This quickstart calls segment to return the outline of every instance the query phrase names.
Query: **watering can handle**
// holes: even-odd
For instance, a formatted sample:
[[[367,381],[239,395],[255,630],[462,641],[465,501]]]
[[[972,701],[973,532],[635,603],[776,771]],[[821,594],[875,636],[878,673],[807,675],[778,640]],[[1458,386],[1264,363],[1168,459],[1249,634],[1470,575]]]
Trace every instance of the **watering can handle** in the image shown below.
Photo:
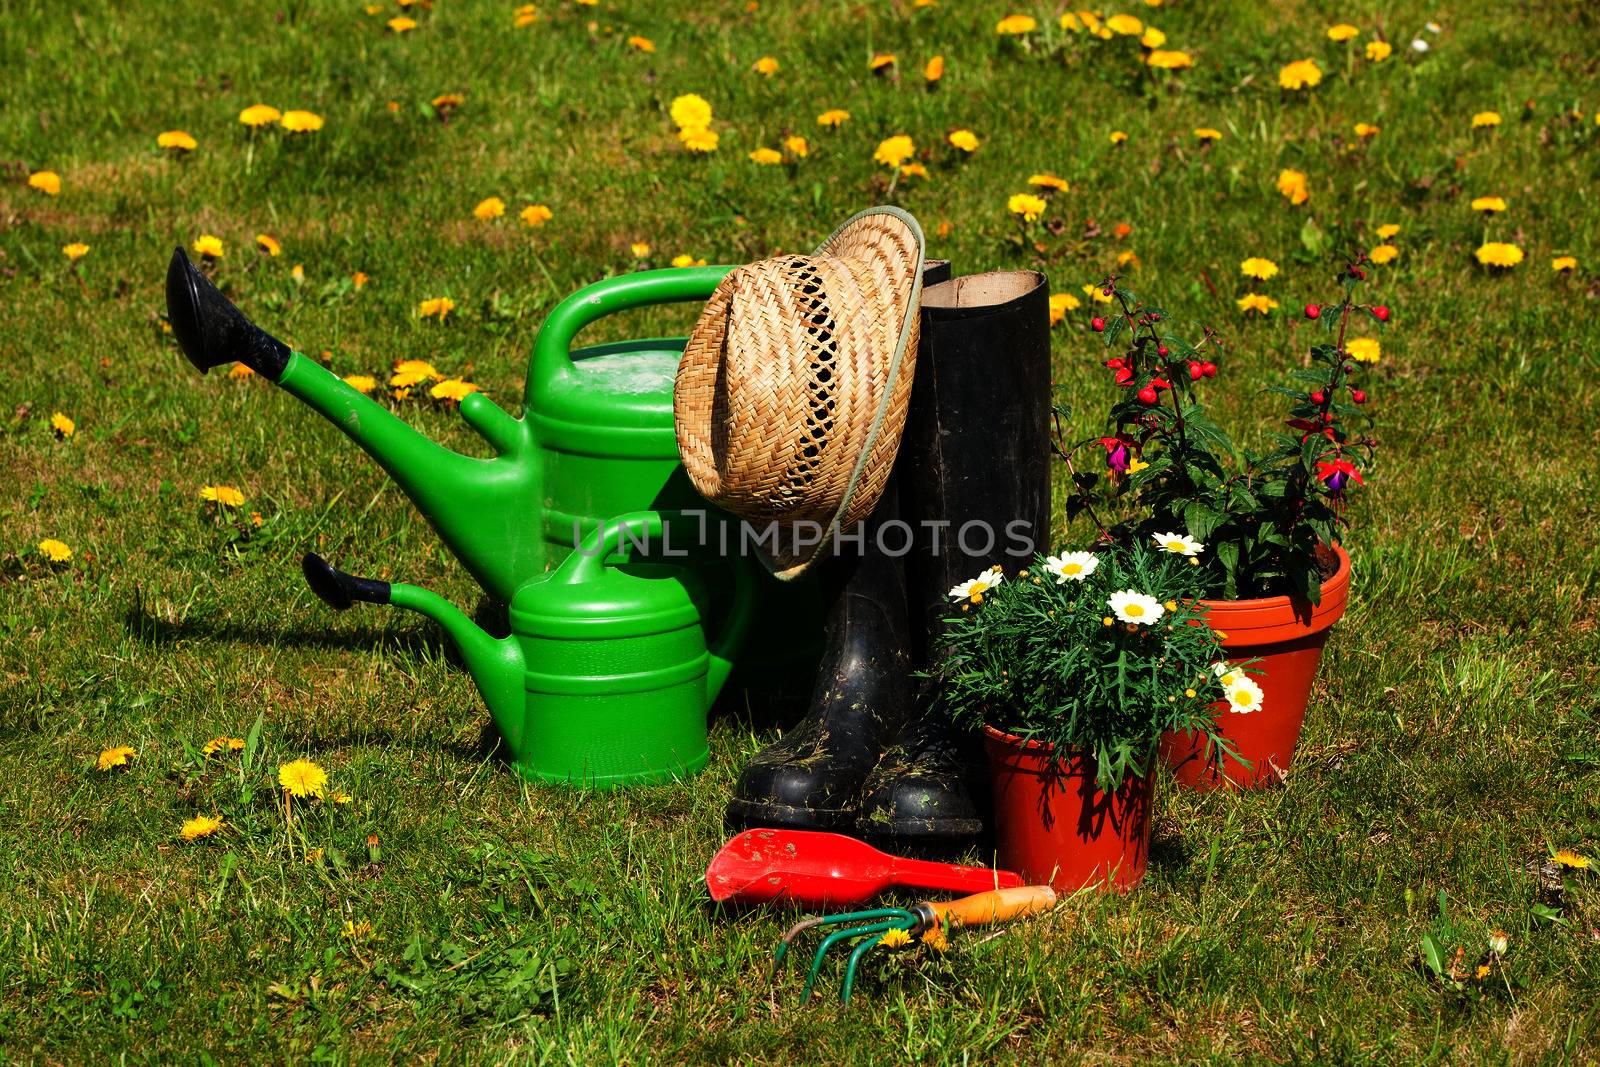
[[[534,381],[547,384],[573,370],[570,348],[580,330],[601,318],[622,311],[659,304],[706,300],[732,267],[727,265],[641,271],[606,279],[589,285],[564,299],[549,313],[535,341],[528,376],[528,397],[535,395]]]
[[[623,515],[600,523],[557,570],[560,579],[573,584],[591,581],[599,575],[607,559],[618,551],[625,536],[645,539],[661,536],[665,529],[665,517],[679,515],[675,512],[640,511]],[[732,670],[734,657],[742,643],[754,614],[754,580],[749,559],[738,558],[731,561],[734,584],[732,606],[718,634],[707,643],[710,660],[707,683],[708,702],[717,696]],[[652,563],[676,564],[675,559],[653,559]]]

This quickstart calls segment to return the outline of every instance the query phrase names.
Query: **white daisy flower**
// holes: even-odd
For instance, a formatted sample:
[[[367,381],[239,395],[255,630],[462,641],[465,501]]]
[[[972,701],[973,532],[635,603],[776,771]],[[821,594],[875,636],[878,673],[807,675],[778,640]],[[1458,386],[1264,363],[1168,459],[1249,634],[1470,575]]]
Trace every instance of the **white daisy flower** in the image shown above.
[[[1083,551],[1067,553],[1061,556],[1047,556],[1044,569],[1056,578],[1057,584],[1063,584],[1069,580],[1081,582],[1094,572],[1100,562],[1093,553]]]
[[[1160,602],[1153,597],[1130,590],[1125,590],[1112,594],[1108,601],[1108,605],[1116,616],[1124,622],[1134,624],[1153,624],[1163,615],[1165,610]]]
[[[1263,693],[1259,685],[1241,672],[1236,671],[1229,674],[1223,682],[1225,695],[1233,712],[1242,714],[1255,712],[1261,710],[1263,699]]]
[[[1425,53],[1429,51],[1430,47],[1427,41],[1420,38],[1414,38],[1411,43],[1411,48],[1415,51],[1421,53]]]
[[[974,603],[980,603],[985,593],[1002,583],[1004,579],[1003,570],[998,566],[994,566],[982,573],[978,577],[959,584],[951,589],[948,594],[955,601],[969,600]]]
[[[1158,547],[1168,552],[1188,557],[1194,557],[1204,550],[1205,545],[1197,540],[1181,533],[1158,533],[1153,535],[1152,539]]]
[[[1429,21],[1425,27],[1431,34],[1438,34],[1442,32],[1442,26],[1436,22]]]

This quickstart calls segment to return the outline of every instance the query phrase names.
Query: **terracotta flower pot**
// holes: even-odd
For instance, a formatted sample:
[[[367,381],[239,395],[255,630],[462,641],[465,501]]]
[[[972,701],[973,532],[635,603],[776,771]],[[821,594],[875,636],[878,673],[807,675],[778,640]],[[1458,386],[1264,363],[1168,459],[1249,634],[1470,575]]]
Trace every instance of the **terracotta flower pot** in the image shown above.
[[[1219,787],[1250,788],[1279,784],[1290,766],[1301,731],[1312,686],[1330,630],[1346,610],[1351,564],[1345,549],[1335,546],[1339,569],[1322,584],[1320,605],[1296,605],[1289,596],[1233,601],[1205,601],[1208,627],[1220,633],[1231,663],[1260,660],[1251,668],[1265,673],[1251,676],[1263,691],[1262,710],[1249,713],[1234,713],[1226,701],[1216,703],[1219,732],[1236,746],[1239,755],[1250,762],[1250,766],[1225,756],[1220,775],[1212,768],[1206,740],[1193,732],[1170,732],[1162,738],[1161,751],[1181,784],[1201,790]]]
[[[1104,884],[1122,891],[1131,890],[1141,881],[1147,865],[1154,778],[1129,776],[1113,794],[1103,793],[1096,783],[1096,762],[1091,755],[1077,750],[1065,758],[1055,758],[1051,746],[984,727],[984,739],[990,765],[999,866],[1019,872],[1028,884],[1050,884],[1059,891],[1069,892]]]

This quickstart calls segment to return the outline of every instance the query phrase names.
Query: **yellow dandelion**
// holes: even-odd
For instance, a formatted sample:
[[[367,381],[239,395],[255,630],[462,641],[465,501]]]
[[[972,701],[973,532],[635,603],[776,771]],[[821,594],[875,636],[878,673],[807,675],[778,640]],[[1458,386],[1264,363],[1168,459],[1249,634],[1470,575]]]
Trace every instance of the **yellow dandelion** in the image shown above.
[[[1019,14],[1013,14],[1000,19],[996,26],[996,33],[1003,36],[1010,35],[1020,35],[1032,32],[1037,28],[1037,21],[1031,16]]]
[[[1323,72],[1313,59],[1304,59],[1289,63],[1280,70],[1278,80],[1281,87],[1287,90],[1296,91],[1305,88],[1317,86],[1322,80]]]
[[[442,323],[450,311],[456,306],[452,298],[445,297],[425,299],[418,304],[418,316],[425,319],[435,317]]]
[[[180,130],[171,130],[158,133],[157,142],[159,148],[183,152],[192,152],[197,146],[197,140],[187,132]]]
[[[894,928],[885,932],[879,940],[879,944],[887,948],[896,948],[905,946],[911,943],[911,937],[907,930],[899,928]]]
[[[1081,301],[1073,295],[1068,293],[1057,293],[1051,295],[1049,299],[1049,325],[1053,327],[1059,324],[1064,320],[1066,312],[1077,309],[1081,307]]]
[[[329,798],[333,803],[341,805],[347,805],[353,802],[353,798],[350,794],[340,791],[336,791],[330,794]]]
[[[670,265],[675,268],[682,268],[707,265],[705,258],[697,258],[690,254],[685,253],[674,256],[670,261]]]
[[[396,35],[404,34],[413,30],[417,27],[417,23],[414,19],[404,16],[396,16],[386,21],[387,28]]]
[[[692,93],[678,96],[669,105],[669,115],[676,126],[680,129],[695,127],[708,127],[712,121],[713,113],[711,105],[703,97]]]
[[[935,924],[921,934],[921,943],[934,952],[942,954],[948,951],[949,946],[947,934],[942,924]]]
[[[420,359],[398,360],[394,365],[389,385],[395,388],[406,388],[428,381],[437,381],[444,378],[431,363]]]
[[[913,162],[902,165],[898,170],[899,175],[903,177],[915,177],[923,179],[928,179],[930,175],[925,165],[918,162]]]
[[[534,228],[538,228],[553,219],[553,212],[546,204],[534,204],[526,207],[519,213],[519,217],[527,225]]]
[[[1281,169],[1277,181],[1277,187],[1280,193],[1294,205],[1305,203],[1309,198],[1308,179],[1306,173],[1291,169]]]
[[[1237,300],[1236,304],[1241,312],[1247,314],[1254,312],[1264,316],[1280,305],[1276,300],[1263,294],[1255,293],[1248,293],[1243,297]]]
[[[1152,68],[1173,70],[1193,67],[1192,57],[1184,51],[1157,50],[1151,53],[1146,62]]]
[[[1380,131],[1380,127],[1376,125],[1363,122],[1357,122],[1354,127],[1354,131],[1357,137],[1364,139],[1369,139],[1376,136]]]
[[[939,82],[945,74],[946,62],[942,55],[935,55],[929,59],[924,68],[924,77],[926,82],[931,84]]]
[[[1386,60],[1393,53],[1392,45],[1385,41],[1374,40],[1368,42],[1365,46],[1365,56],[1370,61],[1376,63]]]
[[[1504,212],[1508,205],[1504,198],[1497,196],[1484,196],[1472,199],[1470,206],[1472,210],[1489,214]]]
[[[874,161],[892,168],[897,168],[914,155],[915,147],[911,137],[902,134],[890,137],[880,142],[873,154]]]
[[[1561,849],[1554,853],[1552,858],[1557,864],[1574,869],[1586,869],[1590,868],[1592,861],[1587,857],[1571,849]]]
[[[1500,242],[1488,242],[1479,247],[1474,254],[1478,262],[1487,266],[1510,269],[1523,261],[1524,252],[1515,244]]]
[[[354,374],[345,376],[340,380],[362,394],[370,394],[377,387],[377,381],[374,377],[367,375]]]
[[[258,249],[270,257],[278,257],[281,253],[281,245],[274,237],[268,234],[259,234],[254,238]]]
[[[195,253],[203,257],[215,259],[224,257],[225,251],[222,241],[218,237],[208,234],[202,234],[192,243],[191,248]]]
[[[1472,128],[1481,128],[1494,127],[1501,124],[1502,118],[1498,112],[1492,111],[1484,111],[1473,114],[1471,121]]]
[[[760,147],[748,153],[748,158],[753,162],[759,165],[772,165],[781,164],[783,160],[782,154],[776,150],[766,147]]]
[[[208,485],[201,488],[198,495],[202,500],[226,507],[235,507],[242,506],[245,500],[243,494],[235,487],[224,485],[212,486]]]
[[[1346,340],[1345,351],[1354,361],[1375,364],[1379,362],[1381,357],[1381,345],[1378,340],[1371,338],[1354,338]]]
[[[895,65],[897,57],[893,54],[879,53],[873,55],[869,62],[869,69],[874,72],[882,72]]]
[[[1025,222],[1032,222],[1038,219],[1046,209],[1046,202],[1040,197],[1030,194],[1021,193],[1012,195],[1007,202],[1007,208],[1010,213],[1019,217]]]
[[[1352,39],[1359,35],[1360,31],[1358,27],[1348,24],[1339,24],[1327,29],[1326,34],[1330,40],[1341,43]]]
[[[351,282],[354,289],[360,291],[370,280],[369,276],[365,273],[361,271],[356,271],[351,276]]]
[[[1551,265],[1552,270],[1558,273],[1569,272],[1576,270],[1577,264],[1576,258],[1572,256],[1563,256],[1552,258]]]
[[[75,242],[62,246],[61,250],[68,260],[74,262],[86,255],[91,246],[83,243]]]
[[[303,759],[297,759],[279,767],[278,781],[284,791],[297,798],[312,796],[323,797],[328,774],[322,768],[313,762]]]
[[[489,220],[503,216],[507,207],[503,200],[496,196],[490,196],[480,201],[473,209],[472,214],[478,220]]]
[[[641,241],[630,244],[630,252],[636,260],[643,260],[648,258],[652,251],[652,247],[648,242]]]
[[[521,5],[514,9],[513,14],[514,28],[523,28],[533,24],[539,20],[536,5],[530,3]]]
[[[303,264],[297,263],[291,268],[290,275],[295,283],[300,284],[304,282],[305,274]]]
[[[1241,273],[1245,276],[1264,281],[1269,280],[1279,273],[1279,267],[1275,262],[1268,259],[1257,257],[1249,257],[1240,263]]]
[[[1109,135],[1109,140],[1112,145],[1119,145],[1125,143],[1128,139],[1128,134],[1120,130],[1114,130]]]
[[[1217,141],[1221,139],[1223,135],[1221,131],[1217,129],[1208,127],[1202,127],[1193,129],[1193,135],[1198,139],[1204,142]]]
[[[807,157],[809,152],[809,146],[805,137],[798,135],[789,135],[783,139],[784,150],[792,157],[798,159]]]
[[[209,757],[220,752],[233,752],[242,751],[245,746],[245,741],[239,738],[226,736],[220,736],[208,740],[202,747],[203,755]]]
[[[228,378],[236,380],[252,377],[255,373],[251,368],[244,364],[240,363],[236,363],[229,369]]]
[[[445,93],[434,97],[429,103],[435,110],[446,111],[461,107],[464,103],[465,98],[463,94],[457,93]]]
[[[432,387],[430,394],[434,399],[438,399],[457,402],[474,392],[480,391],[479,387],[473,383],[457,378],[448,378]]]
[[[645,36],[634,35],[627,38],[627,44],[631,47],[643,53],[653,53],[657,50],[653,41]]]
[[[61,412],[57,411],[50,417],[50,424],[57,435],[64,439],[72,437],[75,433],[76,429],[75,421]]]
[[[759,74],[770,77],[779,71],[780,67],[779,61],[773,56],[767,55],[761,57],[754,63],[753,70]]]
[[[125,767],[138,758],[137,750],[129,746],[118,746],[102,750],[97,759],[96,766],[98,771],[105,772],[121,767]]]
[[[322,117],[312,112],[305,110],[291,110],[284,113],[280,120],[280,125],[285,129],[291,132],[314,132],[323,128],[324,122]]]
[[[197,816],[184,822],[180,829],[180,835],[184,841],[192,841],[212,835],[223,828],[224,822],[220,817],[212,816]]]
[[[698,154],[707,154],[717,150],[720,139],[719,134],[704,126],[688,126],[680,129],[678,135],[680,141],[687,151]]]
[[[1125,36],[1138,36],[1144,31],[1143,23],[1136,17],[1125,14],[1116,14],[1105,20],[1105,28],[1118,35]]]
[[[1378,265],[1385,265],[1393,261],[1399,254],[1398,248],[1394,245],[1385,243],[1373,247],[1368,253],[1369,260]]]
[[[276,123],[281,120],[282,114],[277,108],[266,104],[256,104],[243,109],[238,116],[238,121],[242,124],[253,128],[257,128]]]
[[[1139,42],[1142,47],[1153,50],[1160,49],[1168,40],[1167,35],[1162,31],[1152,26],[1147,27]]]
[[[1380,240],[1387,240],[1397,235],[1401,232],[1401,227],[1397,224],[1384,224],[1377,227],[1375,233]]]
[[[949,144],[965,153],[971,153],[977,150],[981,142],[974,132],[968,129],[962,128],[951,132],[947,138]]]
[[[1059,191],[1064,192],[1069,189],[1069,183],[1055,175],[1047,173],[1037,173],[1029,176],[1026,183],[1033,187],[1044,189],[1053,192]]]
[[[817,118],[817,125],[825,127],[838,127],[850,119],[850,114],[847,110],[835,108],[823,111]]]

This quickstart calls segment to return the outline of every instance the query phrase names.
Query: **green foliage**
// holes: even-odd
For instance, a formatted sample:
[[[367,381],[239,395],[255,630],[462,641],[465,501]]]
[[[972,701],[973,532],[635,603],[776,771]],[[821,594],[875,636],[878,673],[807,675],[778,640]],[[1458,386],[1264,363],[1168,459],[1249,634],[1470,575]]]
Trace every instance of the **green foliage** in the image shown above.
[[[1203,624],[1204,612],[1193,599],[1201,586],[1186,557],[1136,544],[1132,549],[1109,549],[1094,556],[1095,566],[1082,578],[1059,577],[1057,557],[1037,557],[1033,569],[989,589],[949,618],[947,657],[939,668],[940,685],[953,711],[975,728],[984,725],[1054,746],[1058,752],[1083,751],[1095,757],[1100,787],[1111,792],[1130,774],[1142,777],[1152,773],[1159,738],[1168,731],[1198,731],[1212,740],[1209,749],[1217,762],[1232,749],[1218,736],[1212,704],[1223,697],[1211,665],[1225,659],[1217,635]],[[1150,624],[1123,623],[1112,609],[1111,596],[1124,590],[1144,594],[1161,604],[1162,614]]]
[[[1208,327],[1196,343],[1167,329],[1165,309],[1143,304],[1112,277],[1099,284],[1111,293],[1121,313],[1107,317],[1102,334],[1107,348],[1128,328],[1124,353],[1105,362],[1124,392],[1108,412],[1109,435],[1068,446],[1057,437],[1056,452],[1069,460],[1077,448],[1096,443],[1106,451],[1107,478],[1073,472],[1076,491],[1068,497],[1068,517],[1087,512],[1104,535],[1123,545],[1142,543],[1157,532],[1182,531],[1207,545],[1202,564],[1204,594],[1231,599],[1289,594],[1314,604],[1320,602],[1320,587],[1336,566],[1328,547],[1341,541],[1346,500],[1364,480],[1351,456],[1369,460],[1375,441],[1350,434],[1345,422],[1358,415],[1366,396],[1355,384],[1357,363],[1343,347],[1350,315],[1360,310],[1382,326],[1385,318],[1349,295],[1364,272],[1362,255],[1341,271],[1347,290],[1340,303],[1321,307],[1319,320],[1338,329],[1337,344],[1314,344],[1304,367],[1288,372],[1289,386],[1270,386],[1267,392],[1288,399],[1288,433],[1272,434],[1266,451],[1239,450],[1198,400],[1198,384],[1218,375],[1225,348],[1220,334]],[[1104,501],[1104,522],[1094,507],[1097,498]]]

